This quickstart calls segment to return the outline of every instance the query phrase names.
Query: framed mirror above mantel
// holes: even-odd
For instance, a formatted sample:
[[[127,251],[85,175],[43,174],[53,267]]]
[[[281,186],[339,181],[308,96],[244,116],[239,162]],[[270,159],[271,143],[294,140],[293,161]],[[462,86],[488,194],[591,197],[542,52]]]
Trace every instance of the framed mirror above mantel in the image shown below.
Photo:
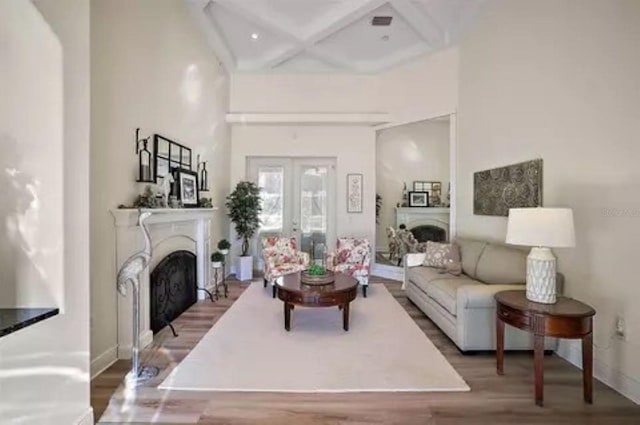
[[[158,134],[154,134],[154,174],[156,183],[158,183],[158,178],[162,179],[171,173],[175,169],[181,169],[192,170],[192,150],[185,146],[172,140]]]

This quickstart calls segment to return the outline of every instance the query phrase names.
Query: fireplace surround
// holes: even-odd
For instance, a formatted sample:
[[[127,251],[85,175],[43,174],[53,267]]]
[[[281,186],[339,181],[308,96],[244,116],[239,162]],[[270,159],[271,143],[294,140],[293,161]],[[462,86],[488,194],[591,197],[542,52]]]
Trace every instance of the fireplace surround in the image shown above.
[[[143,348],[152,342],[150,289],[151,273],[166,257],[175,252],[186,251],[196,257],[196,283],[199,288],[210,288],[209,246],[211,221],[216,208],[200,208],[196,209],[142,209],[153,213],[146,221],[153,245],[153,254],[148,268],[142,272],[140,280],[140,347]],[[113,288],[115,294],[116,288],[115,277],[122,264],[132,255],[140,251],[144,245],[141,231],[137,224],[139,209],[117,209],[111,211],[113,216],[116,236],[116,255],[113,274]],[[133,313],[132,304],[132,290],[128,288],[126,297],[117,296],[117,358],[122,359],[129,359],[131,355]],[[197,299],[205,299],[205,292],[197,290]]]

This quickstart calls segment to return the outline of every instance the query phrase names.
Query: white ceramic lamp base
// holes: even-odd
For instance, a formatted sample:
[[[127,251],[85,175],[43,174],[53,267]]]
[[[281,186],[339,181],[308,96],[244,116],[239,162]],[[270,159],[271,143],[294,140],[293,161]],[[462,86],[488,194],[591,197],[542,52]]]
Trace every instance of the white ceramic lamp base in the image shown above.
[[[556,303],[556,259],[549,248],[541,247],[533,247],[527,258],[526,294],[528,300],[540,303],[551,304]]]

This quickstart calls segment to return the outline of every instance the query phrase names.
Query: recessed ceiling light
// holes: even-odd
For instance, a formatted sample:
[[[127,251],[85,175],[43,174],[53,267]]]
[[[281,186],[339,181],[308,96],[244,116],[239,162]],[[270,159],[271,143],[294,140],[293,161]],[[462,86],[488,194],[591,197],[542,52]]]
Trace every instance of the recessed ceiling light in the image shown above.
[[[382,41],[389,41],[389,37],[390,39],[389,35],[383,35],[381,38]]]
[[[259,34],[257,33],[252,33],[251,35],[251,39],[253,40],[257,40],[259,38]]]

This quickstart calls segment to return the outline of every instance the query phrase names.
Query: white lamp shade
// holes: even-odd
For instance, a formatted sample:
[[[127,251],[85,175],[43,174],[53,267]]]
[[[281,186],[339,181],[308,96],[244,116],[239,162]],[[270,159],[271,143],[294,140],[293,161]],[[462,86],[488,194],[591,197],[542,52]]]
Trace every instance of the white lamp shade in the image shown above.
[[[572,209],[566,208],[511,208],[509,212],[506,242],[510,244],[541,247],[571,247],[575,246],[575,235]]]

